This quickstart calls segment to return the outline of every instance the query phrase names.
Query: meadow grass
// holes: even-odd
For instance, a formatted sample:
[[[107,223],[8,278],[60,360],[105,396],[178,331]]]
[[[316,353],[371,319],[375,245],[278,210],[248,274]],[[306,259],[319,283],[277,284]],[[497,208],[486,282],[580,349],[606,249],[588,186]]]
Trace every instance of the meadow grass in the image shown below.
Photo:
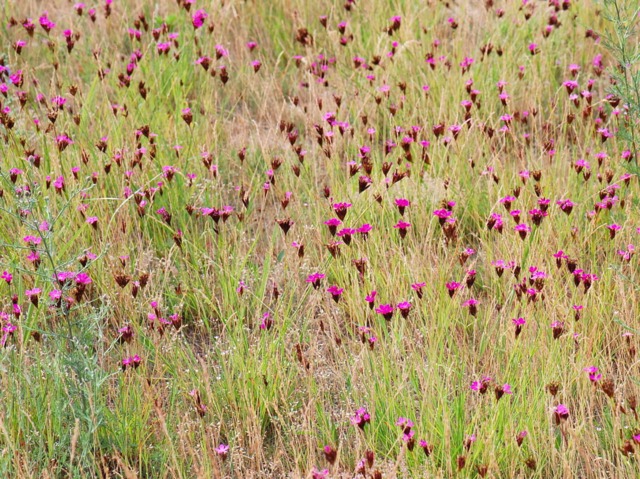
[[[0,245],[2,346],[0,350],[0,476],[21,478],[400,477],[637,477],[640,426],[637,415],[638,269],[634,249],[640,230],[636,150],[639,106],[632,95],[637,63],[637,23],[629,22],[623,36],[610,7],[626,2],[464,0],[459,2],[394,0],[120,1],[80,4],[59,0],[2,3]],[[617,68],[616,41],[631,45],[624,53],[629,78]],[[340,215],[340,202],[349,204],[334,236],[325,222]],[[402,213],[396,200],[410,201]]]

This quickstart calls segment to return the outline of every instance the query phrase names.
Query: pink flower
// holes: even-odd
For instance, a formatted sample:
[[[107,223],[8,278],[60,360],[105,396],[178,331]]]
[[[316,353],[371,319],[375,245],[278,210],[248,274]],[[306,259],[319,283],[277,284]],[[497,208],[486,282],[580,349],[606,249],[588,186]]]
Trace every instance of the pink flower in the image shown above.
[[[488,220],[487,221],[487,227],[489,230],[494,229],[499,233],[502,233],[504,223],[501,215],[497,213],[492,213]]]
[[[393,315],[394,307],[390,304],[382,304],[377,308],[375,309],[376,313],[377,313],[383,316],[386,320],[390,320],[391,319]]]
[[[36,263],[36,268],[40,261],[40,257],[39,253],[35,251],[31,251],[27,256],[26,258],[29,262]]]
[[[515,337],[518,338],[522,331],[523,326],[526,324],[526,320],[524,318],[520,317],[518,318],[513,318],[512,321],[515,327]]]
[[[70,145],[75,143],[73,142],[67,135],[63,134],[61,135],[56,136],[56,143],[59,151],[63,151]]]
[[[409,450],[412,450],[414,442],[415,431],[414,430],[410,430],[407,432],[403,433],[402,437],[402,441],[408,444]]]
[[[479,304],[478,300],[474,299],[475,298],[471,298],[466,301],[462,303],[462,307],[467,308],[469,309],[469,313],[474,317],[477,313],[477,305]]]
[[[329,470],[327,469],[319,470],[314,467],[311,474],[312,479],[327,479],[329,476]]]
[[[365,297],[365,301],[369,303],[370,308],[372,309],[374,308],[375,300],[377,294],[377,290],[373,290]]]
[[[412,203],[407,199],[401,198],[397,198],[396,200],[395,198],[395,203],[399,210],[400,214],[404,214],[405,208],[409,207]]]
[[[205,55],[206,56],[199,57],[195,62],[196,65],[200,65],[206,72],[209,68],[210,64],[212,60],[211,58]]]
[[[216,58],[218,59],[229,56],[228,55],[228,52],[226,48],[223,47],[225,46],[220,45],[216,45],[215,48],[216,54]]]
[[[51,21],[48,17],[48,16],[47,12],[43,13],[39,19],[40,26],[46,31],[44,32],[48,33],[54,28],[56,24]]]
[[[326,289],[327,293],[328,292],[332,295],[334,302],[338,302],[341,296],[344,291],[344,289],[337,286],[338,285],[333,285]]]
[[[343,240],[345,244],[350,245],[352,236],[356,233],[356,230],[352,228],[344,228],[337,232],[337,236]]]
[[[156,46],[157,52],[160,54],[167,54],[171,47],[171,43],[165,42],[158,42]]]
[[[419,299],[421,299],[423,295],[423,288],[427,285],[425,284],[427,283],[423,282],[412,283],[411,287],[416,293]]]
[[[75,280],[76,284],[81,285],[87,285],[92,283],[92,280],[87,273],[81,272],[82,273],[78,273],[75,277]]]
[[[394,224],[394,228],[399,230],[400,236],[401,238],[405,238],[407,233],[407,229],[412,226],[411,225],[410,223],[403,221],[399,221],[395,226]]]
[[[355,231],[363,236],[363,238],[367,238],[368,234],[373,228],[370,224],[366,223],[365,222],[362,226]]]
[[[343,202],[339,202],[341,203],[335,203],[332,205],[334,210],[336,214],[340,220],[344,220],[344,216],[345,217],[348,210],[352,206],[351,203]]]
[[[553,410],[556,422],[556,424],[559,424],[569,418],[569,410],[566,405],[562,404],[558,404]]]
[[[137,369],[141,363],[141,359],[139,355],[136,354],[135,356],[129,357],[124,358],[121,363],[122,370],[125,371],[127,368],[132,367],[135,369]]]
[[[507,210],[510,210],[512,203],[516,201],[516,197],[510,195],[504,197],[499,200],[499,203],[503,204]]]
[[[259,327],[263,330],[268,330],[272,327],[273,323],[273,321],[270,317],[270,313],[266,311],[263,316]]]
[[[524,440],[528,435],[528,431],[524,430],[522,431],[521,431],[517,434],[516,439],[517,445],[520,447],[522,444]]]
[[[420,440],[419,443],[419,447],[423,449],[424,452],[427,457],[430,456],[433,451],[433,446],[429,444],[426,440]]]
[[[399,417],[395,424],[398,426],[402,426],[406,427],[411,428],[414,426],[414,423],[410,420],[404,417]]]
[[[608,230],[609,230],[610,236],[611,239],[615,238],[616,232],[620,231],[623,228],[619,225],[614,223],[607,226]]]
[[[364,429],[366,424],[370,423],[371,417],[366,408],[360,407],[351,418],[351,423],[359,427],[360,429]]]
[[[49,293],[49,297],[53,300],[56,300],[61,299],[62,295],[62,291],[60,290],[54,289]]]
[[[410,303],[406,301],[398,303],[397,308],[400,312],[403,318],[407,318],[409,314],[412,307],[411,303]]]
[[[208,14],[202,9],[200,9],[193,13],[192,18],[192,22],[194,29],[198,29],[202,27],[203,26],[205,21],[208,18]]]
[[[337,229],[338,226],[342,224],[341,220],[337,218],[332,218],[330,219],[325,221],[324,224],[328,226],[329,230],[332,235],[336,235]]]
[[[13,275],[7,271],[6,270],[1,273],[0,278],[6,281],[6,283],[10,285],[13,279]]]
[[[524,240],[529,232],[532,231],[530,227],[524,223],[520,223],[514,227],[514,230],[519,233],[520,238]]]
[[[40,288],[33,288],[33,289],[25,291],[25,296],[30,297],[34,296],[38,296],[42,291]]]
[[[447,287],[448,293],[450,297],[453,297],[455,293],[461,286],[461,284],[457,282],[453,281],[449,282],[447,282],[445,286]]]
[[[312,284],[315,289],[318,289],[320,285],[320,281],[325,278],[325,274],[316,272],[309,275],[305,281]]]
[[[227,457],[230,449],[227,444],[221,443],[214,450],[219,457],[221,457],[224,461]]]
[[[589,374],[589,378],[591,382],[595,384],[595,383],[601,379],[602,379],[602,374],[598,374],[598,368],[594,366],[590,366],[585,368],[582,370],[586,372]]]
[[[492,378],[488,376],[483,376],[480,381],[473,381],[470,386],[470,389],[474,391],[479,392],[483,395],[487,390],[488,386],[492,383]]]
[[[575,89],[579,87],[579,85],[577,81],[573,80],[567,80],[562,83],[562,84],[566,89],[568,93],[572,93]]]
[[[440,225],[444,225],[444,224],[448,218],[452,215],[452,212],[446,209],[438,209],[433,212],[433,215],[437,217],[440,223]]]

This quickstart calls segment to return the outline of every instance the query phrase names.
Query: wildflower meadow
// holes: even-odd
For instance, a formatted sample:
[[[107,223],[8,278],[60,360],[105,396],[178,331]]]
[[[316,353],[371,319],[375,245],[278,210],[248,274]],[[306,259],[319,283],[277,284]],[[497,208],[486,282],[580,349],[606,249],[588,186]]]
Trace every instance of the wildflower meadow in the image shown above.
[[[640,275],[635,248],[640,246],[640,196],[638,160],[640,135],[640,6],[636,0],[152,0],[6,0],[0,12],[0,478],[328,478],[640,478],[640,364],[637,350],[640,331]]]

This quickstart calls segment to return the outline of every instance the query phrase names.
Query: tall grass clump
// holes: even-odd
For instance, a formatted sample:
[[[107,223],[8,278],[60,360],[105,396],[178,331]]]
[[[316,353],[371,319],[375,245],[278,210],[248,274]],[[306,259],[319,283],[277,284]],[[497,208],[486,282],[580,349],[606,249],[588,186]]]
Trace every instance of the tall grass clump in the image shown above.
[[[628,143],[630,153],[633,157],[637,170],[638,138],[638,131],[640,118],[640,7],[636,3],[622,0],[605,0],[603,4],[604,8],[603,16],[608,21],[608,27],[603,35],[603,44],[611,54],[615,63],[611,70],[611,93],[621,100],[625,106],[626,119],[619,131],[620,137]]]

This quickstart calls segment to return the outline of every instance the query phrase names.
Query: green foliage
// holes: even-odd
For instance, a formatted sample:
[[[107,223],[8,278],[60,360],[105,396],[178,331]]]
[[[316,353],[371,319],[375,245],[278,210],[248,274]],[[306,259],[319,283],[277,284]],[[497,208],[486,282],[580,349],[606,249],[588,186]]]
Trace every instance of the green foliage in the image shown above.
[[[622,123],[619,133],[620,137],[629,145],[629,149],[633,153],[636,167],[634,173],[639,173],[637,159],[640,150],[638,132],[640,128],[640,7],[635,1],[625,0],[603,0],[604,11],[603,16],[608,22],[608,28],[603,31],[603,44],[611,53],[615,62],[610,72],[612,80],[610,89],[613,95],[621,100],[624,110],[625,119]]]

